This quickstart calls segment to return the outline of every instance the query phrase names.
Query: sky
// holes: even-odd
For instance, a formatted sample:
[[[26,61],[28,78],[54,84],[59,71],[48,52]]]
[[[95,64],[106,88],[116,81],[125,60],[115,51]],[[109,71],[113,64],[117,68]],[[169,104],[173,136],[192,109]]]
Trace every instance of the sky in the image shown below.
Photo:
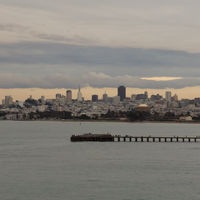
[[[132,89],[129,94],[147,90],[153,93],[163,93],[167,90],[171,90],[184,98],[192,98],[200,95],[200,42],[199,38],[200,32],[199,10],[200,0],[170,0],[166,1],[160,0],[127,0],[123,1],[113,0],[46,0],[0,0],[0,99],[7,94],[13,94],[15,98],[23,99],[33,92],[37,96],[41,94],[54,95],[58,90],[62,91],[69,88],[75,92],[79,85],[86,88],[88,92],[87,96],[93,92],[101,94],[107,89],[113,96],[116,87],[123,85]]]

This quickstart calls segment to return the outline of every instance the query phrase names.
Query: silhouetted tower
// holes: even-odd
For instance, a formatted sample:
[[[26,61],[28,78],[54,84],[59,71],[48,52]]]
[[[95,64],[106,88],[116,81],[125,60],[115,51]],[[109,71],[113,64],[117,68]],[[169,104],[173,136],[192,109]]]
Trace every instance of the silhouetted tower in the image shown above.
[[[124,86],[119,86],[118,89],[118,96],[120,97],[120,101],[123,101],[126,97],[126,87]]]
[[[98,102],[98,95],[92,95],[92,102]]]
[[[107,96],[106,91],[103,95],[103,102],[107,102],[108,98],[108,94]]]
[[[80,86],[79,84],[79,87],[77,95],[77,101],[79,101],[79,102],[83,100],[81,91]]]
[[[71,90],[67,90],[66,93],[66,100],[67,102],[71,102],[72,100],[72,91]]]

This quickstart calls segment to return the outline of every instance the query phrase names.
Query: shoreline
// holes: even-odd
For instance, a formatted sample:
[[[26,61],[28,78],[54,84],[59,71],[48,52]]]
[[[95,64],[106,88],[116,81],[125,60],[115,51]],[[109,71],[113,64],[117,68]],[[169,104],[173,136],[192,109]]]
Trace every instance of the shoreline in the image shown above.
[[[200,121],[136,121],[120,120],[83,120],[79,119],[75,120],[65,119],[67,120],[63,119],[64,120],[60,119],[56,120],[57,119],[48,120],[44,120],[38,119],[40,120],[0,120],[0,122],[3,121],[8,121],[6,122],[10,121],[13,122],[11,121],[18,122],[81,122],[79,123],[84,122],[97,122],[101,123],[99,122],[114,123],[139,123],[143,124],[148,123],[157,124],[155,123],[160,124],[200,124]]]

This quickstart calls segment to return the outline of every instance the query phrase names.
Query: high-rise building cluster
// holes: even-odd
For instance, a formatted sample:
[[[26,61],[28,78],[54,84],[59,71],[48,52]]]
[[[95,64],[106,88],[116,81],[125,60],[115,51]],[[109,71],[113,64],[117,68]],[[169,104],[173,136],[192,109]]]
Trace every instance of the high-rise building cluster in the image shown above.
[[[102,101],[103,102],[108,103],[112,103],[116,104],[118,103],[129,99],[133,101],[138,100],[145,100],[149,98],[148,95],[148,92],[146,91],[142,94],[134,94],[127,98],[126,93],[126,87],[122,85],[117,88],[117,96],[111,97],[110,98],[106,92],[105,92],[102,97],[102,99],[101,100],[97,94],[93,94],[91,97],[91,101],[94,102]],[[59,93],[56,94],[56,100],[65,103],[72,103],[73,101],[82,102],[84,101],[84,98],[82,94],[80,86],[79,86],[77,94],[77,98],[75,99],[72,98],[72,90],[67,90],[66,92],[66,96],[63,95]],[[165,96],[165,100],[169,103],[173,100],[178,101],[178,97],[176,94],[172,97],[171,91],[166,91]],[[12,96],[5,96],[5,97],[2,101],[2,105],[9,105],[13,104],[13,100]],[[161,95],[157,94],[156,95],[152,95],[150,98],[152,101],[161,100],[163,97]],[[45,97],[43,95],[40,100],[40,101],[44,102],[45,101]],[[33,99],[31,95],[29,99]]]

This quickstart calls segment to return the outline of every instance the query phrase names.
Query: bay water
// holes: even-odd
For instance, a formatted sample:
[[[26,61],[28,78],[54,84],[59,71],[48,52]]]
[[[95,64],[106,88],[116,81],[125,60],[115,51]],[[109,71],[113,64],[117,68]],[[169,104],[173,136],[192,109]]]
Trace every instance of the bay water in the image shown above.
[[[103,122],[40,122],[36,121],[28,122],[0,121],[0,200],[113,200],[190,200],[200,200],[200,142],[194,143],[144,143],[124,142],[104,143],[96,142],[70,143],[70,136],[73,134],[80,134],[89,132],[96,133],[107,133],[124,135],[143,136],[200,136],[200,124],[152,123],[133,123]]]

